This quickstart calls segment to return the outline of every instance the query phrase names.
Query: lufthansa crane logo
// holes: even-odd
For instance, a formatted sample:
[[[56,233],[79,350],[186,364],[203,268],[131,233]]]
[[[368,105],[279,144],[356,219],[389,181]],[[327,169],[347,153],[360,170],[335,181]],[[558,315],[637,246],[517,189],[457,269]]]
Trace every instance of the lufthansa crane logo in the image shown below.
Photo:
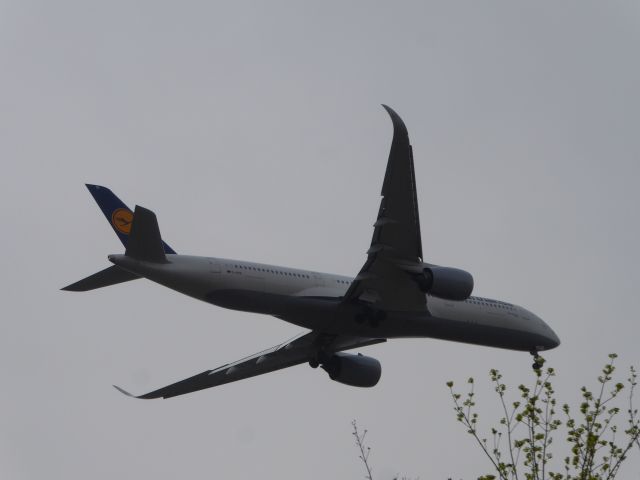
[[[117,208],[112,214],[111,220],[114,228],[119,232],[128,235],[130,232],[133,219],[133,213],[125,208]]]

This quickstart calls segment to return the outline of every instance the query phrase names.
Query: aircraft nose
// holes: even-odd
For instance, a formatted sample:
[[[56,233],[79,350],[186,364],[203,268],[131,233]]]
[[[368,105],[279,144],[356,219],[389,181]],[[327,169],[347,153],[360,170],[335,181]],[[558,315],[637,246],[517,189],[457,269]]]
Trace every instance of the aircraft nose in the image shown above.
[[[539,317],[528,310],[522,308],[521,311],[524,317],[528,319],[532,333],[536,334],[537,340],[535,340],[541,344],[536,345],[536,349],[543,350],[549,350],[558,347],[561,342],[557,335],[550,326]]]
[[[561,342],[558,336],[552,328],[545,322],[539,317],[531,313],[531,314],[536,320],[542,328],[542,335],[544,339],[544,349],[549,350],[555,348],[559,346]]]
[[[549,344],[546,348],[547,350],[555,348],[559,346],[561,342],[559,338],[555,332],[547,325],[548,331],[548,338]]]

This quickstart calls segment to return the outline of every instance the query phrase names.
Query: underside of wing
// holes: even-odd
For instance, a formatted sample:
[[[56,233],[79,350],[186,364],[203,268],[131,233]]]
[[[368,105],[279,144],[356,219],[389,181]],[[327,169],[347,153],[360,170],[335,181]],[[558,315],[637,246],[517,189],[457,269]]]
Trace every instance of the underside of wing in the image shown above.
[[[358,301],[382,310],[424,310],[426,306],[426,297],[408,271],[414,269],[422,263],[422,248],[413,157],[407,130],[403,121],[391,108],[384,106],[393,121],[394,133],[381,194],[381,201],[367,260],[343,299],[347,302]]]
[[[292,340],[229,364],[224,365],[215,369],[206,371],[189,378],[140,396],[134,396],[119,387],[113,386],[124,394],[132,397],[144,399],[168,398],[193,392],[233,382],[315,360],[319,351],[333,353],[354,348],[385,342],[385,339],[342,336],[330,337],[313,331],[297,337]]]

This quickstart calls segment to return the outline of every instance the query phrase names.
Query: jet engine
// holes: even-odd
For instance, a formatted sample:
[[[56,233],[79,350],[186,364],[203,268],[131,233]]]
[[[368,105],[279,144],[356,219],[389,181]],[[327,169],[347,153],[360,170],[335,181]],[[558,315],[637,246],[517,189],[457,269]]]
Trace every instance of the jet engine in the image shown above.
[[[422,291],[431,295],[444,299],[458,301],[466,300],[472,294],[474,283],[473,278],[471,274],[463,270],[455,268],[424,264],[421,274],[416,275],[416,280]]]
[[[321,366],[329,375],[332,380],[351,386],[362,387],[372,387],[377,384],[381,376],[381,364],[377,359],[359,354],[357,355],[339,352],[332,355],[327,361],[322,363]]]

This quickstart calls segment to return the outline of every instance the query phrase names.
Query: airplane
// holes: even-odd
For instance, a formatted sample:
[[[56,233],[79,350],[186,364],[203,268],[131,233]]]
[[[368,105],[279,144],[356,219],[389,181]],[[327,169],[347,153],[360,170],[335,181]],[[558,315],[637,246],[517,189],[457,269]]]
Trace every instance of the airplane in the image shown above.
[[[534,356],[533,369],[542,368],[539,352],[557,347],[560,343],[558,336],[542,319],[524,308],[507,302],[472,295],[474,283],[472,275],[464,270],[424,262],[423,257],[413,156],[407,129],[399,114],[383,104],[392,121],[393,136],[381,194],[381,201],[366,261],[355,278],[332,274],[238,260],[177,254],[162,238],[155,213],[138,205],[132,212],[109,188],[90,184],[86,185],[125,248],[124,254],[111,254],[107,259],[114,265],[61,289],[68,291],[87,291],[141,278],[145,278],[189,296],[224,308],[269,315],[307,329],[295,338],[255,354],[136,397],[114,385],[123,394],[141,399],[170,398],[305,363],[324,369],[332,380],[351,386],[374,387],[381,377],[381,364],[376,358],[344,351],[402,338],[434,338],[528,352]]]

